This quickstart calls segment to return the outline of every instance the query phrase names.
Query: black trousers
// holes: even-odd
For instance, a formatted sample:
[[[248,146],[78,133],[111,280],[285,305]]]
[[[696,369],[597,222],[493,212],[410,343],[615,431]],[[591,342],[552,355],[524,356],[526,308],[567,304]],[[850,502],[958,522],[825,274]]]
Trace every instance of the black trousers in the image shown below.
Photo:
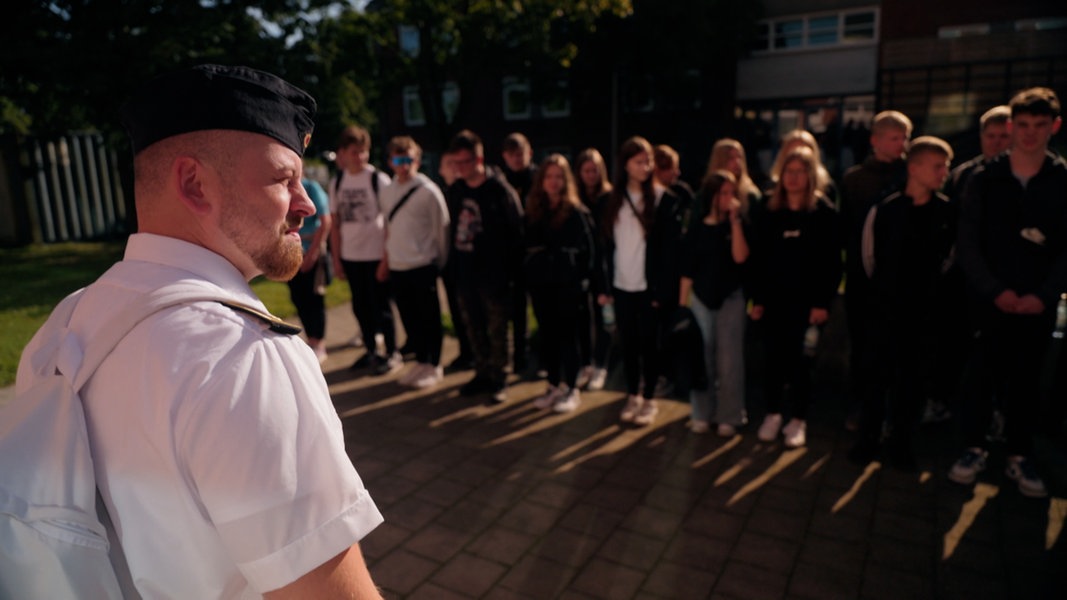
[[[539,330],[538,358],[541,366],[547,371],[547,377],[549,384],[558,386],[561,382],[574,388],[580,366],[579,339],[582,333],[579,316],[587,310],[582,303],[588,298],[578,285],[551,285],[547,286],[532,286],[528,288]]]
[[[862,412],[860,435],[869,442],[877,443],[881,436],[883,422],[888,418],[891,444],[909,445],[923,402],[934,390],[938,341],[935,325],[927,315],[913,313],[905,315],[902,309],[897,311],[895,318],[887,317],[872,331],[872,350],[874,358],[873,379],[868,386]]]
[[[388,282],[377,281],[376,274],[379,261],[341,261],[350,288],[354,315],[358,322],[369,352],[373,350],[375,336],[379,333],[383,334],[387,356],[391,355],[396,349],[395,329],[390,302],[390,292]]]
[[[465,325],[475,365],[476,375],[492,382],[497,385],[503,385],[507,379],[505,370],[508,360],[508,344],[507,327],[510,315],[512,295],[510,286],[475,282],[457,281],[456,294]]]
[[[579,338],[579,361],[582,366],[593,365],[607,369],[612,338],[612,334],[605,330],[602,310],[593,293],[584,292],[580,311],[578,316]]]
[[[969,447],[986,447],[985,435],[989,426],[994,393],[998,399],[1005,421],[1004,435],[1006,439],[1005,448],[1009,455],[1032,455],[1032,437],[1039,427],[1041,416],[1040,379],[1042,366],[1049,343],[1054,322],[1052,313],[1034,316],[1000,314],[990,315],[979,330],[961,389],[960,404],[962,409],[965,444]]]
[[[408,345],[414,352],[416,361],[420,363],[428,363],[436,366],[440,363],[442,339],[441,309],[437,286],[438,268],[431,264],[426,266],[404,271],[390,270],[390,279],[394,300],[407,335]]]
[[[660,354],[662,328],[660,326],[662,319],[659,310],[652,305],[652,295],[647,291],[631,292],[615,289],[613,293],[617,327],[623,352],[623,363],[628,395],[635,395],[639,393],[646,399],[653,399],[661,365]],[[643,389],[639,389],[643,377]]]
[[[803,352],[805,330],[809,327],[810,307],[805,305],[773,304],[767,303],[762,319],[766,356],[765,395],[766,413],[788,413],[792,418],[806,419],[811,399],[811,377],[812,359]],[[784,407],[787,388],[789,393],[789,405]]]
[[[306,272],[298,272],[288,283],[291,300],[296,308],[297,312],[306,334],[309,339],[323,339],[325,332],[325,325],[326,319],[324,297],[315,291],[316,266]]]
[[[459,347],[459,357],[473,360],[473,355],[465,321],[459,303],[455,276],[450,266],[446,266],[441,275],[445,289],[454,331]]]

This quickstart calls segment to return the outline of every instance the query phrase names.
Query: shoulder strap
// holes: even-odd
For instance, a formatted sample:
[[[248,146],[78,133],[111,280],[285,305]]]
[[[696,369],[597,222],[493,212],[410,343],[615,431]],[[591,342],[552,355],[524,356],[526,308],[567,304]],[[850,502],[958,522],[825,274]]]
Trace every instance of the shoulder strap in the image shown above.
[[[635,204],[631,198],[628,191],[623,190],[622,194],[626,202],[631,209],[634,215],[637,219],[643,230],[647,230],[647,228],[644,217],[642,215],[638,210]]]
[[[370,172],[371,185],[376,201],[378,200],[379,196],[379,191],[380,183],[377,169],[375,169]]]
[[[391,222],[399,210],[412,196],[422,185],[421,183],[417,183],[403,195],[393,207],[388,216],[388,221]]]
[[[345,173],[344,169],[340,169],[334,179],[333,192],[335,199],[339,191],[341,184],[342,179]]]
[[[219,293],[199,285],[179,283],[163,287],[148,295],[143,301],[135,302],[131,308],[113,317],[87,345],[87,347],[76,374],[71,377],[73,389],[78,392],[100,365],[124,337],[140,322],[155,313],[172,306],[204,301],[211,302],[219,302],[233,309],[253,315],[270,323],[277,318],[259,311],[254,308],[224,300]]]

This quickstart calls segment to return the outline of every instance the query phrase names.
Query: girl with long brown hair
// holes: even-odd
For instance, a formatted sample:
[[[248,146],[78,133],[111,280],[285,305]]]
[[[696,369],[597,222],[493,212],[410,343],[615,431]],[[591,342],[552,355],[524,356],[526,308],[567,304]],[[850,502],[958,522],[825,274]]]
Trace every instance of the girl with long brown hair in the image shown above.
[[[538,322],[540,343],[539,358],[541,367],[547,371],[548,387],[545,393],[533,402],[540,409],[552,408],[555,412],[571,412],[581,403],[577,381],[580,367],[579,352],[579,314],[588,297],[587,291],[594,273],[596,254],[591,215],[579,199],[573,175],[566,158],[559,154],[552,154],[545,159],[536,172],[531,191],[527,199],[525,271],[527,286]]]
[[[606,271],[603,289],[611,291],[598,297],[600,305],[613,304],[623,353],[628,400],[620,414],[620,420],[640,425],[650,425],[659,411],[654,396],[661,363],[660,335],[678,306],[679,270],[677,260],[680,250],[682,214],[676,197],[663,187],[652,185],[652,145],[642,137],[631,137],[620,148],[614,189],[603,207],[600,224],[605,243],[604,254]]]

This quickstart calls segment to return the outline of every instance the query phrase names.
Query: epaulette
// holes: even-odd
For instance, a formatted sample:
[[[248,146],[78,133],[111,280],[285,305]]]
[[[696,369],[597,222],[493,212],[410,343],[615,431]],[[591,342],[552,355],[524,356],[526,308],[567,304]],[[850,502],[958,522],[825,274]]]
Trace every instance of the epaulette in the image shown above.
[[[218,300],[219,303],[231,309],[251,316],[265,323],[271,331],[282,334],[289,335],[298,335],[303,329],[290,324],[275,316],[248,305],[232,301],[224,300]]]

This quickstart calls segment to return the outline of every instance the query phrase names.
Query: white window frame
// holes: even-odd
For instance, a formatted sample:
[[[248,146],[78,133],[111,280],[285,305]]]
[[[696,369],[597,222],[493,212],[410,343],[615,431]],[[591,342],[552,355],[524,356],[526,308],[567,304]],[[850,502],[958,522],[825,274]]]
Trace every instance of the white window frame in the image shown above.
[[[408,85],[403,87],[402,99],[404,124],[407,126],[421,126],[426,124],[426,119],[425,110],[421,102],[421,98],[419,94],[419,87],[415,85]],[[414,114],[411,109],[414,105],[418,106],[418,115]]]
[[[528,79],[522,79],[515,77],[504,77],[502,84],[502,112],[505,120],[515,120],[530,119],[532,115],[532,100],[530,83]],[[509,95],[513,93],[524,93],[526,97],[526,106],[525,110],[517,111],[510,110]]]
[[[760,55],[774,53],[829,49],[838,47],[874,45],[878,43],[880,30],[880,9],[877,5],[837,11],[787,15],[759,21],[757,24],[760,29],[757,33],[757,41],[766,42],[759,47],[752,50],[753,54]],[[850,31],[855,31],[855,27],[850,30],[846,25],[846,19],[852,15],[873,15],[871,26],[872,31],[871,36],[857,39],[849,37]],[[800,21],[801,27],[799,34],[792,36],[801,38],[798,45],[776,47],[777,27],[781,25]],[[834,42],[812,42],[811,36],[830,32],[829,28],[812,28],[812,22],[833,17],[837,22]]]
[[[544,102],[541,103],[541,115],[546,118],[561,118],[570,116],[571,112],[570,90],[568,80],[561,79],[549,84],[555,88],[552,92],[560,94],[564,101],[562,107],[558,109],[552,109]]]

